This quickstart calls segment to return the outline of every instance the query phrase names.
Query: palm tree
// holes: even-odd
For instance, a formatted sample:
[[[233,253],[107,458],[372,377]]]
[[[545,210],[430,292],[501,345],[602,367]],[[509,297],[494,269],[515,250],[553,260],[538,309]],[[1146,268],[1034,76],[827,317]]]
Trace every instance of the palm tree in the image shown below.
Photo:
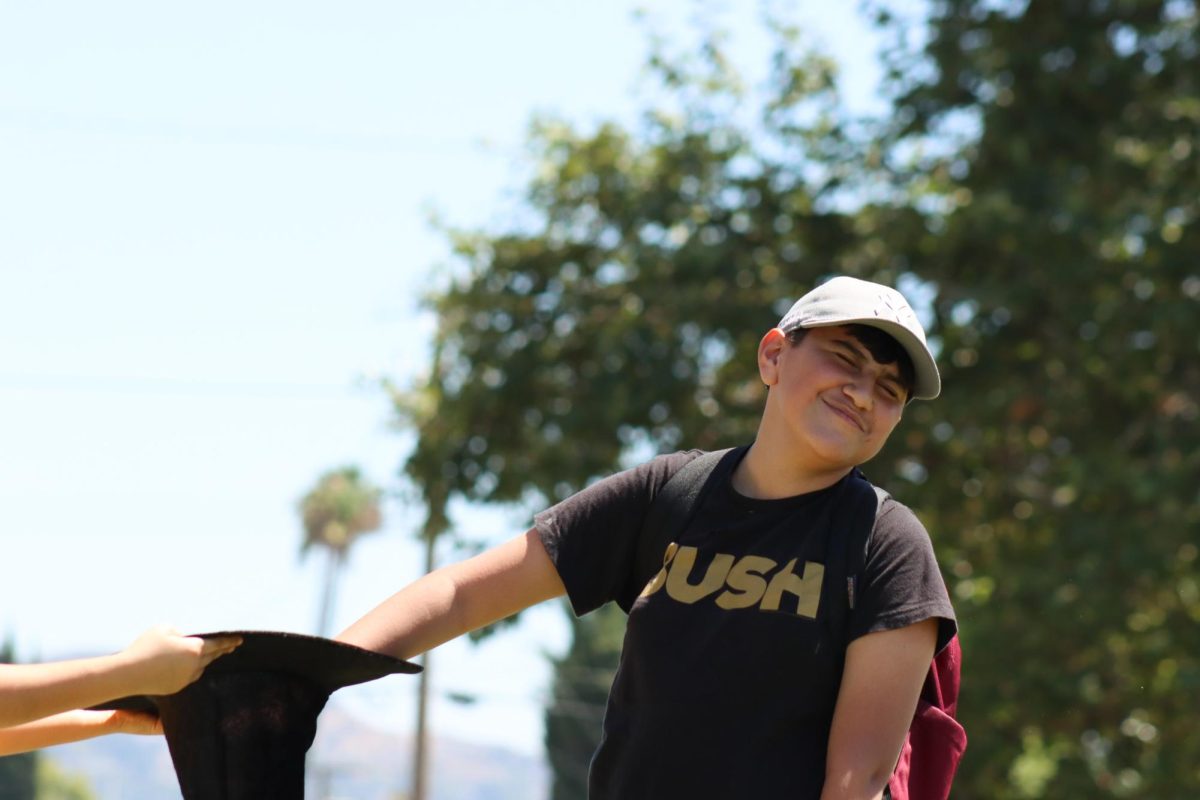
[[[380,529],[382,523],[381,502],[382,491],[365,480],[357,467],[349,466],[327,472],[321,476],[314,487],[304,496],[299,505],[303,525],[304,537],[300,551],[303,558],[312,546],[326,549],[327,557],[317,629],[317,635],[329,636],[337,585],[349,550],[360,535]]]

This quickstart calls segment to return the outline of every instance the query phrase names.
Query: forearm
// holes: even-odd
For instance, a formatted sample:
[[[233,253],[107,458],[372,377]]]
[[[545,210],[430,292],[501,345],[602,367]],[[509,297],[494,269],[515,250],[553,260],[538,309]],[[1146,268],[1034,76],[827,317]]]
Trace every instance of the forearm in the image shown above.
[[[937,633],[937,620],[928,619],[900,629],[868,634],[849,644],[842,683],[831,728],[827,757],[825,783],[820,800],[879,800],[894,768],[915,710],[919,693],[933,655]]]
[[[881,720],[882,724],[875,727],[861,727],[853,738],[842,735],[831,740],[825,780],[820,800],[879,800],[895,766],[900,747],[894,745],[894,737],[884,730],[888,727],[887,720]]]
[[[431,573],[400,590],[354,623],[335,638],[341,641],[406,659],[426,651],[469,630],[452,619],[451,613],[457,588],[441,573]]]
[[[820,800],[881,800],[883,790],[891,774],[891,770],[873,770],[865,765],[859,770],[847,770],[837,775],[827,775]]]
[[[552,564],[535,533],[531,531],[468,560],[442,568],[419,579],[392,596],[338,635],[339,640],[402,658],[411,658],[458,636],[509,616],[529,606],[562,594],[564,589]]]
[[[65,712],[12,727],[0,728],[0,756],[8,755],[86,739],[119,731],[121,727],[117,713],[112,711],[97,711],[75,710]]]
[[[0,664],[0,726],[5,728],[39,719],[68,710],[83,708],[135,692],[131,670],[119,654],[94,658],[39,664]]]

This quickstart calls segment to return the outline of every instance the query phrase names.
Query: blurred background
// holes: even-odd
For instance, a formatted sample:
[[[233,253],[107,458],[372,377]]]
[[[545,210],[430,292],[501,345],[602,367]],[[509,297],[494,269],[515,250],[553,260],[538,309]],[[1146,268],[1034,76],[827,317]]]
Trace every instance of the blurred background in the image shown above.
[[[249,628],[335,633],[423,570],[523,531],[536,509],[662,449],[731,446],[751,439],[763,401],[752,358],[757,339],[802,292],[836,272],[896,284],[910,296],[931,333],[946,387],[937,402],[916,404],[867,474],[917,511],[929,529],[959,614],[965,661],[960,715],[971,737],[954,798],[1186,798],[1200,790],[1200,494],[1200,154],[1200,18],[1195,0],[869,0],[859,5],[755,2],[488,3],[451,1],[438,4],[210,4],[192,9],[147,3],[0,4],[0,502],[0,640],[6,660],[39,661],[116,651],[159,620],[189,631]],[[448,644],[431,654],[423,725],[418,679],[398,676],[335,694],[309,759],[310,798],[580,798],[623,626],[619,611],[576,619],[549,603],[479,639]],[[113,737],[0,760],[0,798],[178,798],[163,742]]]

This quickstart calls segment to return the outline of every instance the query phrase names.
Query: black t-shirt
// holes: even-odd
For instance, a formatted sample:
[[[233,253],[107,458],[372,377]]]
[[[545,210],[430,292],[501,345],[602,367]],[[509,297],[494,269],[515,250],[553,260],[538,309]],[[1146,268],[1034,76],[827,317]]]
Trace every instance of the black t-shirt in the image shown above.
[[[561,578],[577,615],[615,599],[630,611],[620,664],[610,692],[601,745],[591,764],[589,796],[592,800],[761,797],[819,798],[824,776],[827,740],[840,680],[841,653],[833,653],[821,592],[829,525],[846,524],[838,484],[818,492],[777,500],[754,500],[737,494],[727,479],[707,493],[693,520],[668,550],[665,569],[644,588],[634,573],[638,539],[649,504],[668,479],[700,451],[664,456],[605,479],[535,517],[535,527]],[[858,598],[847,622],[849,641],[869,632],[899,628],[931,617],[940,619],[939,650],[955,632],[954,614],[926,532],[909,508],[888,499],[877,514]]]

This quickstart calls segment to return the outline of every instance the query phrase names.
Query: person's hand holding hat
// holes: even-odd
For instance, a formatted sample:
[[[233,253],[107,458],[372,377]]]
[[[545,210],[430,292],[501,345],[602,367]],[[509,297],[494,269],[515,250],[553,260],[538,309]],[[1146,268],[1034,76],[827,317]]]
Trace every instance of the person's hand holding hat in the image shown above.
[[[168,626],[158,626],[143,633],[129,647],[113,655],[42,664],[0,664],[0,756],[112,733],[157,734],[164,730],[153,707],[96,711],[92,706],[128,695],[172,695],[196,681],[214,660],[233,651],[243,642],[239,635],[221,635],[205,638],[184,636]]]
[[[76,713],[85,714],[108,715],[107,725],[112,729],[108,732],[133,735],[152,736],[164,734],[162,722],[156,713],[138,710],[117,710],[99,711],[89,710]]]
[[[127,683],[115,696],[138,694],[153,695],[171,695],[197,680],[212,661],[235,650],[242,642],[242,637],[234,635],[205,638],[185,636],[175,629],[167,626],[157,626],[146,631],[116,657],[124,666],[121,673]]]
[[[318,717],[330,694],[340,688],[394,674],[420,672],[420,665],[337,641],[295,633],[245,630],[202,633],[187,638],[163,629],[149,632],[118,656],[146,665],[156,663],[164,670],[154,679],[143,673],[141,686],[159,678],[167,682],[188,677],[180,665],[199,658],[211,661],[200,677],[174,692],[146,691],[99,704],[92,712],[113,714],[112,723],[129,725],[123,732],[156,733],[162,726],[184,800],[301,800],[304,795],[304,757],[315,736]],[[196,641],[215,644],[207,648],[193,649]]]
[[[172,626],[158,625],[146,631],[116,657],[129,665],[126,671],[130,686],[118,694],[173,694],[197,680],[212,661],[235,650],[242,642],[242,638],[236,635],[207,638],[184,635]],[[102,713],[110,715],[107,721],[113,732],[138,735],[161,735],[163,731],[161,719],[156,714],[143,710],[115,710]]]

